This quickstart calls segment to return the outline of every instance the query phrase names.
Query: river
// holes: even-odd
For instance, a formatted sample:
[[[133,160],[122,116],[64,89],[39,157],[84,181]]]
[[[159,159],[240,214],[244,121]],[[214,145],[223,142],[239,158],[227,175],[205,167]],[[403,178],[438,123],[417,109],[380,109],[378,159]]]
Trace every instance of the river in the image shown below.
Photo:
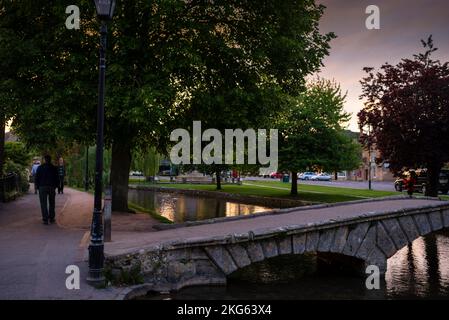
[[[147,190],[129,190],[129,201],[147,209],[154,210],[163,216],[174,222],[179,223],[189,221],[196,221],[220,217],[226,217],[242,215],[246,215],[271,210],[271,208],[260,206],[246,204],[220,199],[201,197],[195,197],[181,194],[158,192]]]

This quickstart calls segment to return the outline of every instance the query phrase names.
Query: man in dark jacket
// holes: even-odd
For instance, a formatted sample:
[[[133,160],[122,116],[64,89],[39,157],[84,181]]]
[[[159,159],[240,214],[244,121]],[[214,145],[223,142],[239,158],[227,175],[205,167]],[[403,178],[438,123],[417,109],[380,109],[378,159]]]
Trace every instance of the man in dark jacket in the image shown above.
[[[58,173],[57,169],[51,162],[51,158],[48,154],[44,157],[45,163],[40,166],[37,170],[35,178],[35,182],[36,186],[39,191],[39,195],[42,214],[43,223],[47,226],[49,222],[51,223],[55,223],[55,190],[58,185]]]

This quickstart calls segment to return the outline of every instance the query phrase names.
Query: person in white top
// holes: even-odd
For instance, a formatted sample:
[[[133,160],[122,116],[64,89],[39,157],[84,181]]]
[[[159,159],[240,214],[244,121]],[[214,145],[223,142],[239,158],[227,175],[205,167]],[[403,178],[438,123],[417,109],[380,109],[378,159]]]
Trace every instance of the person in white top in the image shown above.
[[[37,170],[40,165],[41,164],[39,160],[35,160],[33,163],[32,167],[31,172],[32,181],[34,185],[34,193],[37,194],[37,190],[35,182],[35,178],[37,171]]]

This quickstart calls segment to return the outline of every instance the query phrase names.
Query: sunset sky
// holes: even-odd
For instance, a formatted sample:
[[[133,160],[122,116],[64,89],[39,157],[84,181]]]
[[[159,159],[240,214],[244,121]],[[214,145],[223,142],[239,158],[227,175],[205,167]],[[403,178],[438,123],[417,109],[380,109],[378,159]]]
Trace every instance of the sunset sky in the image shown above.
[[[324,60],[325,66],[320,75],[325,78],[334,79],[341,84],[343,90],[348,91],[348,95],[345,109],[353,114],[349,128],[358,132],[356,115],[364,103],[358,98],[361,93],[361,88],[359,81],[364,75],[362,68],[366,66],[379,67],[386,62],[394,64],[404,57],[410,57],[422,49],[420,39],[426,39],[432,33],[435,46],[440,49],[433,56],[444,61],[449,61],[449,0],[317,0],[327,7],[320,26],[322,33],[333,31],[339,37],[331,42],[331,55]],[[365,26],[365,21],[368,16],[365,12],[367,5],[377,5],[380,10],[380,30],[368,30]]]

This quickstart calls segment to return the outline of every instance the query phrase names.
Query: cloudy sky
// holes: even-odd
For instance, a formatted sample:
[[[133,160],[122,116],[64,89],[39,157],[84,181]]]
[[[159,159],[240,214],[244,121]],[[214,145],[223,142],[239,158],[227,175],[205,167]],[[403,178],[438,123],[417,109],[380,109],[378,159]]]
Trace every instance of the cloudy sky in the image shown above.
[[[338,37],[331,42],[331,53],[324,61],[325,66],[319,76],[336,80],[348,94],[345,109],[353,114],[349,128],[358,131],[356,115],[363,105],[363,101],[358,99],[362,89],[358,81],[365,75],[361,68],[368,66],[377,68],[386,62],[394,64],[404,57],[412,57],[413,54],[421,51],[420,39],[426,39],[432,33],[435,46],[440,49],[433,56],[444,61],[449,61],[449,0],[318,0],[318,2],[326,6],[325,14],[321,20],[320,28],[323,33],[333,31]],[[365,26],[365,22],[368,16],[365,12],[368,5],[377,5],[380,10],[380,30],[368,30]]]

